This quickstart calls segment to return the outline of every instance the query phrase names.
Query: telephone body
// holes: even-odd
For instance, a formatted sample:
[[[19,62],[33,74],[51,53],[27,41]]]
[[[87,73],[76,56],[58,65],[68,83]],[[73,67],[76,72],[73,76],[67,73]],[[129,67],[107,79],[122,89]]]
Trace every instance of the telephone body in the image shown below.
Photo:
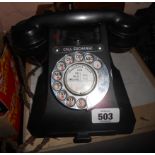
[[[39,16],[35,16],[19,23],[11,28],[11,44],[16,54],[26,58],[34,57],[40,62],[43,58],[47,58],[43,65],[43,71],[38,80],[30,116],[28,124],[28,128],[31,134],[36,137],[59,137],[74,136],[74,142],[89,142],[91,139],[91,135],[102,135],[124,133],[130,133],[134,130],[135,119],[133,111],[119,71],[113,64],[110,54],[109,47],[117,52],[121,52],[133,47],[135,43],[137,30],[138,30],[137,21],[135,17],[116,11],[110,10],[99,11],[75,11],[50,13],[49,12]]]

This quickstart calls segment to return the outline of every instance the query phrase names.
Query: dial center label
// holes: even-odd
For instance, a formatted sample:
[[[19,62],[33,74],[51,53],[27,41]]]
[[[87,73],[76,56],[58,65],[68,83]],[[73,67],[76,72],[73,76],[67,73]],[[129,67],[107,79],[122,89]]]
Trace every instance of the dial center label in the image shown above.
[[[81,64],[75,64],[71,66],[70,67],[66,72],[65,77],[65,83],[68,90],[76,94],[80,95],[84,95],[90,92],[94,87],[96,83],[96,77],[95,73],[91,67],[85,64],[79,63]]]

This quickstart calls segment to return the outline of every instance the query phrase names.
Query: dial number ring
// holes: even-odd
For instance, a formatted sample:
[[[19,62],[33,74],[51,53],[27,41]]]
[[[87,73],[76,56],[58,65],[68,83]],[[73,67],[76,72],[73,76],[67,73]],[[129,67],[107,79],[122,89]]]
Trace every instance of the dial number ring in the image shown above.
[[[109,72],[106,66],[102,60],[94,54],[90,53],[85,53],[74,52],[69,54],[67,54],[58,61],[51,73],[51,88],[54,94],[59,101],[68,108],[80,110],[85,109],[90,109],[94,107],[96,105],[103,99],[107,92],[109,88],[110,83],[110,79]],[[61,86],[61,90],[54,89],[53,87],[52,87],[55,82],[59,82]],[[61,99],[59,95],[59,91],[64,91],[65,93],[65,97]],[[58,64],[64,64],[65,68],[58,70],[57,65]],[[77,104],[79,100],[79,98],[82,102],[80,103],[85,103],[85,105],[81,106],[82,104]],[[75,58],[77,53],[79,57],[78,62]],[[55,72],[58,77],[54,78],[56,77],[53,76]],[[68,58],[67,60],[65,59]]]

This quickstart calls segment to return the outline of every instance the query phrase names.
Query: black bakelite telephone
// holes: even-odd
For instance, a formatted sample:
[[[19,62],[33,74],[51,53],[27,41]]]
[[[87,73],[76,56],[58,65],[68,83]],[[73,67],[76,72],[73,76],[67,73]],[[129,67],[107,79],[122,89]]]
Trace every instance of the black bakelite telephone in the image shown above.
[[[58,12],[54,13],[48,12],[42,15],[34,16],[29,19],[23,21],[12,27],[10,34],[10,42],[14,52],[22,58],[28,59],[35,64],[34,58],[40,63],[45,60],[42,65],[43,71],[38,80],[33,102],[32,108],[28,124],[28,128],[31,134],[36,137],[53,137],[74,136],[74,142],[87,142],[91,141],[91,135],[102,135],[122,133],[131,133],[133,130],[135,122],[135,118],[121,77],[120,73],[114,66],[110,55],[110,51],[117,52],[124,52],[135,46],[139,25],[138,27],[139,21],[134,17],[118,11],[108,10],[99,10],[97,11],[78,11]]]

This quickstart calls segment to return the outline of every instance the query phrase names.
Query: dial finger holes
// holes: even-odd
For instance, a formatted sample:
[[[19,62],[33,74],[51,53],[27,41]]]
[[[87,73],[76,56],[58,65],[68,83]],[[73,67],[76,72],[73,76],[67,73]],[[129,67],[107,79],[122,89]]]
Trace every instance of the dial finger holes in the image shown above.
[[[85,108],[87,104],[86,105],[86,100],[82,98],[78,99],[78,101],[76,103],[77,107],[80,109],[84,109]]]
[[[76,103],[76,99],[74,97],[70,96],[68,96],[66,100],[66,105],[69,107],[73,107],[75,104]]]

